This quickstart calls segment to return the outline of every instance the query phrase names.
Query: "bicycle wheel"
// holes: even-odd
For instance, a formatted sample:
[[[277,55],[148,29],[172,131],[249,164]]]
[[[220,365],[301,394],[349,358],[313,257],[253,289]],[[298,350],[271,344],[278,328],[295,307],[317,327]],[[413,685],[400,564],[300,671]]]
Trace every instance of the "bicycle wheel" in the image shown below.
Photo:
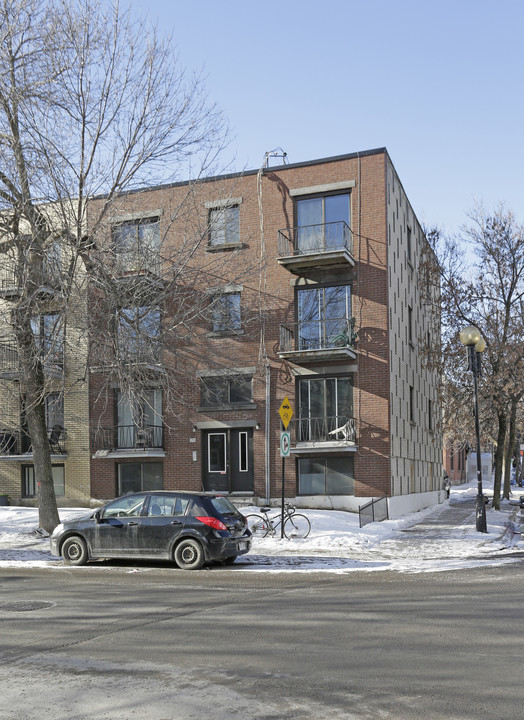
[[[304,515],[294,513],[285,520],[284,531],[285,536],[289,539],[305,538],[310,534],[311,526],[309,519]]]
[[[269,528],[268,522],[266,520],[262,515],[251,514],[246,516],[248,527],[254,537],[264,537],[267,535]]]

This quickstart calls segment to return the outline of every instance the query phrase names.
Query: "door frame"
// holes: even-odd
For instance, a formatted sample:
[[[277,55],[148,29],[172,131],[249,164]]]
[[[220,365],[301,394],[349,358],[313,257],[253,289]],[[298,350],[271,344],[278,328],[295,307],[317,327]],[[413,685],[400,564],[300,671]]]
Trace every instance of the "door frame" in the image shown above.
[[[213,491],[230,493],[237,492],[254,492],[254,462],[253,439],[253,427],[247,424],[246,426],[222,427],[213,428],[207,427],[201,429],[201,439],[202,457],[201,468],[202,486],[205,491]],[[224,470],[220,469],[212,471],[209,469],[210,455],[210,439],[213,435],[224,436]],[[245,449],[247,453],[247,466],[243,466],[242,447],[241,439],[244,435]],[[239,487],[239,477],[245,480],[245,487]],[[215,478],[220,482],[211,482]]]

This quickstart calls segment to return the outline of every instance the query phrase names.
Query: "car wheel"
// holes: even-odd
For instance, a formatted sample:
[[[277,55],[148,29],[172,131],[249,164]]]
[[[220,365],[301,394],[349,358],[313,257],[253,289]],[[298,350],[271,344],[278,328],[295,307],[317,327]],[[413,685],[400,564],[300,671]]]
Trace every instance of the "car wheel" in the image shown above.
[[[69,565],[79,566],[83,565],[87,562],[88,556],[87,547],[85,542],[81,537],[73,536],[66,539],[62,545],[61,552],[64,562]]]
[[[177,565],[182,569],[192,570],[201,568],[204,562],[204,554],[202,546],[198,541],[188,538],[187,538],[178,543],[175,549],[174,555],[174,559]]]

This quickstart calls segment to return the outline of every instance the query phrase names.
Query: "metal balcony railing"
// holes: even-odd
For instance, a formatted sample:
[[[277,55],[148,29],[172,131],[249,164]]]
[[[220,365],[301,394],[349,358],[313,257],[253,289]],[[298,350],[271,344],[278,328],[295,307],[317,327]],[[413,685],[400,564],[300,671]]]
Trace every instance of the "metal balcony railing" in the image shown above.
[[[35,339],[45,374],[52,377],[61,377],[64,369],[64,350],[62,341],[58,341],[52,346],[47,346],[47,343],[43,343],[41,337],[36,337]],[[0,341],[0,377],[5,378],[17,378],[20,374],[20,367],[18,349],[15,342],[11,341]]]
[[[294,438],[296,443],[321,442],[330,442],[341,441],[351,444],[356,444],[356,426],[355,419],[346,415],[320,417],[300,416],[292,420],[292,429]]]
[[[141,250],[118,251],[115,255],[114,273],[118,275],[131,276],[129,277],[146,275],[159,277],[161,272],[161,261],[159,255],[149,248],[144,248]]]
[[[107,342],[99,336],[94,336],[91,341],[91,358],[90,365],[92,370],[108,370],[120,366],[143,366],[152,369],[163,370],[163,343],[150,338],[140,342],[132,338],[127,344],[123,341],[113,342]]]
[[[60,274],[61,269],[57,262],[49,260],[44,263],[42,271],[41,277],[36,280],[37,284],[43,293],[50,294],[55,293],[60,286],[61,277]],[[20,293],[28,280],[15,271],[5,267],[0,270],[0,295],[5,296],[8,294]],[[31,278],[35,283],[35,277]]]
[[[278,257],[286,257],[298,255],[317,254],[340,251],[346,251],[352,254],[353,250],[352,232],[344,221],[335,222],[284,229],[278,231],[277,250]]]
[[[97,428],[93,433],[93,447],[95,452],[100,451],[137,450],[163,449],[164,445],[164,430],[162,426],[152,425],[137,426],[135,425],[120,425],[118,426]]]
[[[4,456],[32,454],[32,445],[30,436],[26,430],[18,428],[0,428],[0,456]],[[52,454],[65,454],[65,431],[62,425],[57,424],[47,429],[48,437]]]
[[[347,348],[354,350],[356,345],[357,335],[354,329],[355,318],[345,318],[332,318],[326,319],[322,318],[294,323],[287,326],[280,325],[280,352],[321,350]]]

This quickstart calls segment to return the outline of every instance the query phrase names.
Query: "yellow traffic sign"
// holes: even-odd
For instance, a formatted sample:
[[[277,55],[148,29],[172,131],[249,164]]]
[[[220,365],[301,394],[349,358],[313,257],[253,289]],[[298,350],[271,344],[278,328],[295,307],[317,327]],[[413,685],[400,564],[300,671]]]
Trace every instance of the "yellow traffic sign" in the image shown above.
[[[279,410],[279,414],[283,424],[285,430],[287,428],[289,423],[293,415],[293,410],[287,396],[286,396],[282,402]]]

